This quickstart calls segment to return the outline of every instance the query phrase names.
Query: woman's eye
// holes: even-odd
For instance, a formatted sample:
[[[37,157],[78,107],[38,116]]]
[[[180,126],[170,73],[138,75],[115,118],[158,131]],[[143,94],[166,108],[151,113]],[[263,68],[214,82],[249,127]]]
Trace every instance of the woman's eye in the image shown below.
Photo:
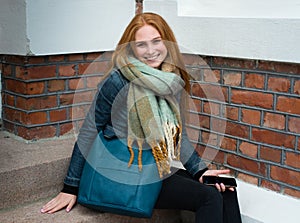
[[[153,44],[159,44],[161,41],[161,39],[155,39],[157,40],[153,40]]]
[[[146,46],[146,44],[144,43],[138,43],[134,44],[137,45],[135,46],[141,48]]]

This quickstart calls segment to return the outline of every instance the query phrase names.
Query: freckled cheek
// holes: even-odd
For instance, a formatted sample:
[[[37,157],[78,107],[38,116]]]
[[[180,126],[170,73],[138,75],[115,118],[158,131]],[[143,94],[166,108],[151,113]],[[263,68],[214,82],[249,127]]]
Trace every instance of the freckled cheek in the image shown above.
[[[146,50],[144,49],[137,49],[137,47],[134,51],[134,53],[137,58],[144,57],[144,56],[146,52]]]

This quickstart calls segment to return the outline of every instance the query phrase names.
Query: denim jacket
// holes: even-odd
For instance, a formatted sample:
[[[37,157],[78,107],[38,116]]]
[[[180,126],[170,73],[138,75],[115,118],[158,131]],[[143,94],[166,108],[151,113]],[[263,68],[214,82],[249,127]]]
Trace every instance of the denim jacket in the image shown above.
[[[123,77],[119,70],[113,70],[107,78],[99,84],[97,93],[83,124],[79,132],[77,140],[75,144],[67,174],[64,181],[65,186],[77,187],[78,189],[83,166],[90,147],[99,131],[102,131],[105,137],[110,138],[118,137],[122,138],[126,138],[127,132],[127,105],[126,107],[128,88],[128,80]],[[185,128],[183,127],[181,147],[181,162],[188,172],[194,176],[199,172],[206,169],[206,165],[198,155],[189,141]]]

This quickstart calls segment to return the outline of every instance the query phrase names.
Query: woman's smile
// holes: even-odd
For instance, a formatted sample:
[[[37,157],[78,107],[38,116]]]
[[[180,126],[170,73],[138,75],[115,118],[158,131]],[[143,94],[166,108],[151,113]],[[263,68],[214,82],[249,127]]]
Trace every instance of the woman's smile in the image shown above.
[[[168,52],[166,47],[159,33],[155,28],[150,25],[144,25],[137,31],[135,36],[134,51],[136,57],[143,62],[152,67],[155,68],[159,67],[166,57]]]

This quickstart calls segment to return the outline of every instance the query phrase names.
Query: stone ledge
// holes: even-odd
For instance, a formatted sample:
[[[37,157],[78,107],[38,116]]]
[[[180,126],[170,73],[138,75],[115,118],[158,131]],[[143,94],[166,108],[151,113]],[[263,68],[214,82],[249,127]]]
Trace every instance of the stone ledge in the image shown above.
[[[75,139],[74,136],[63,137],[54,139],[35,141],[36,142],[26,141],[7,132],[0,131],[0,142],[1,146],[0,151],[0,194],[1,200],[0,205],[0,209],[7,208],[51,196],[56,193],[61,189],[63,180],[65,176]]]
[[[136,218],[111,214],[107,213],[100,213],[89,209],[77,204],[69,214],[63,210],[53,214],[43,214],[39,212],[44,203],[46,203],[50,198],[45,199],[29,204],[15,208],[5,209],[7,210],[0,211],[0,223],[10,223],[14,222],[19,223],[19,222],[26,223],[38,223],[36,222],[49,223],[57,222],[61,223],[65,222],[72,223],[88,223],[92,222],[111,223],[183,223],[186,221],[182,221],[180,211],[166,210],[155,210],[151,219],[140,218]]]

